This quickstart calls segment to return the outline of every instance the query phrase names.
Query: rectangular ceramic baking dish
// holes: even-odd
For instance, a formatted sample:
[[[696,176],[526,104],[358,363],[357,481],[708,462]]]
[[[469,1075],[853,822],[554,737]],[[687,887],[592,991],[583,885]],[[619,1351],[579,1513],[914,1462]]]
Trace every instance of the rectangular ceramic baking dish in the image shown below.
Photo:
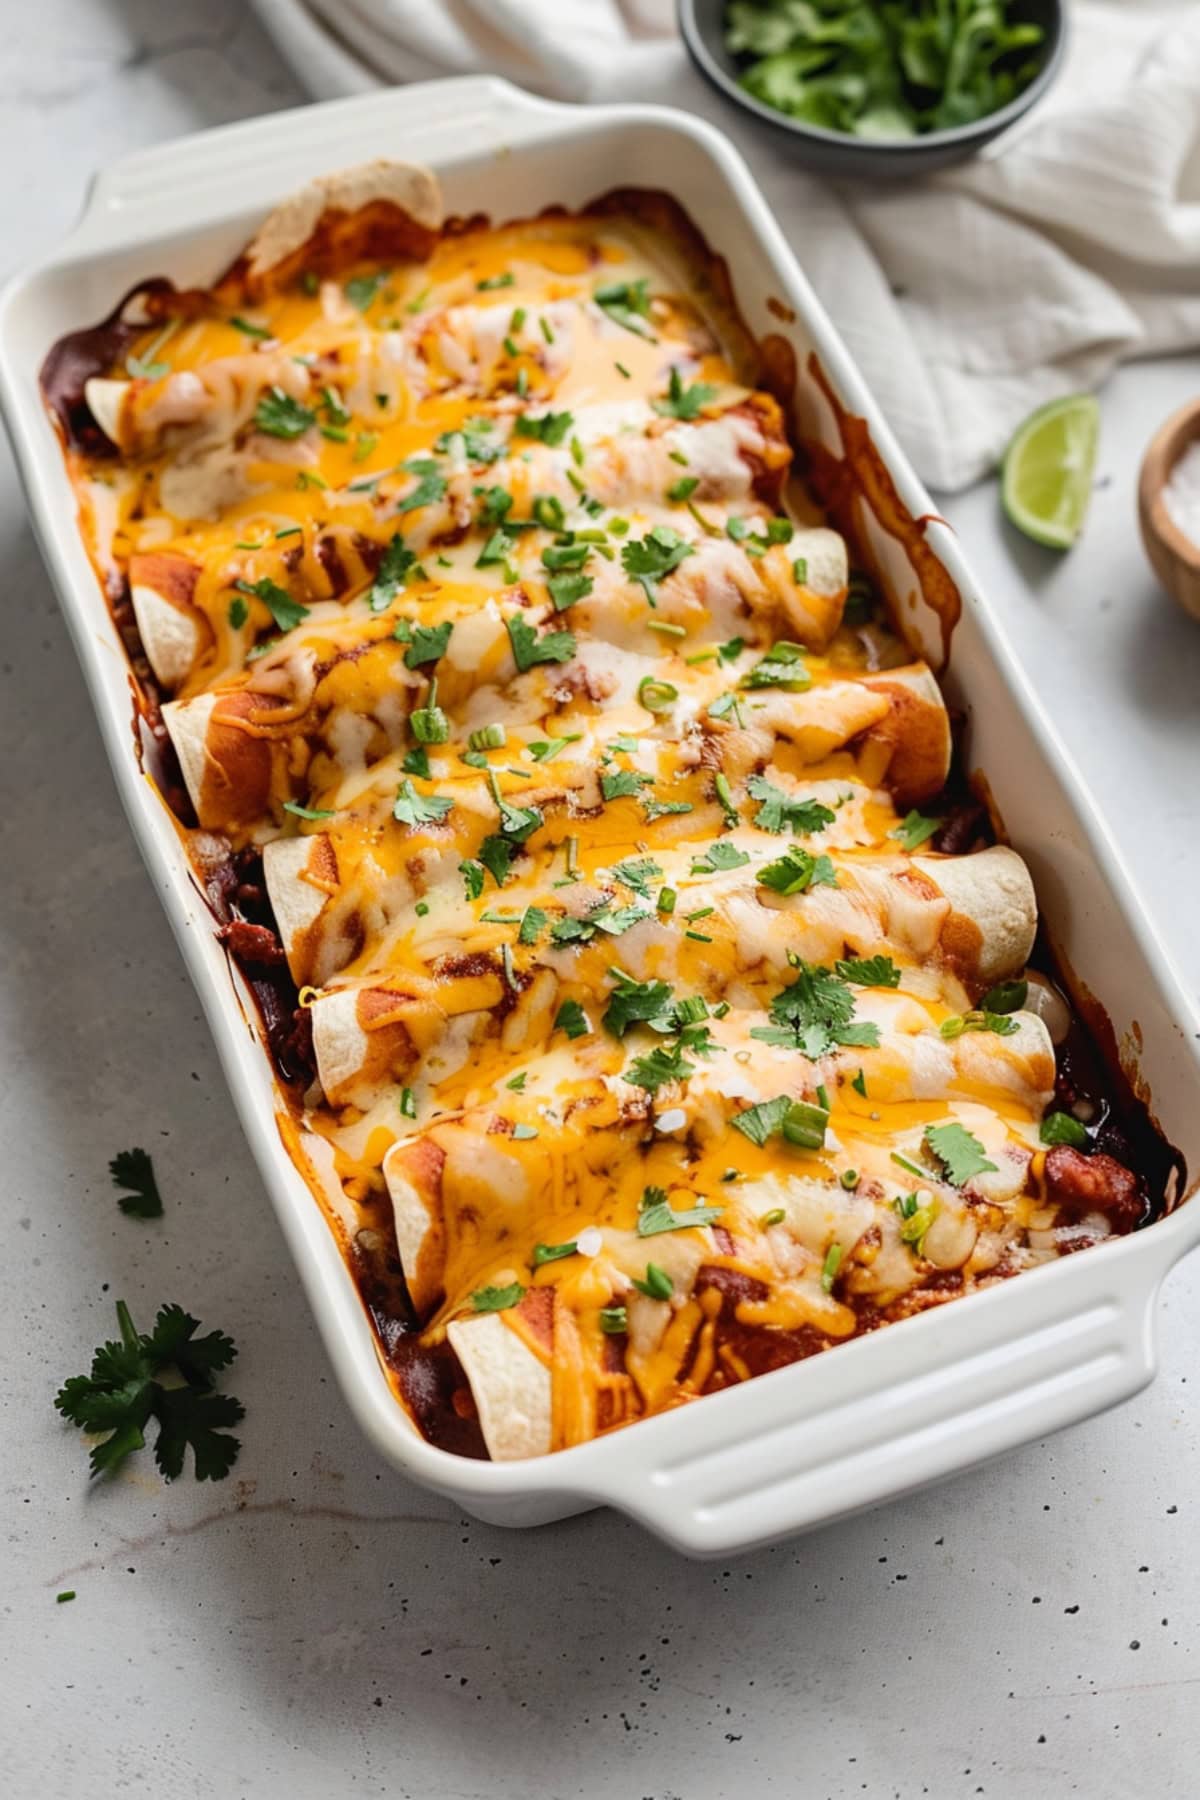
[[[1112,1022],[1124,1068],[1191,1169],[1200,1167],[1200,1024],[1142,910],[1121,859],[980,594],[950,529],[937,519],[737,153],[710,125],[663,108],[630,105],[583,109],[542,102],[492,78],[465,78],[316,106],[202,134],[132,156],[97,178],[81,222],[56,257],[14,281],[0,298],[0,395],[40,541],[88,682],[120,794],[207,1014],[236,1106],[350,1406],[372,1443],[400,1471],[491,1522],[525,1526],[610,1503],[689,1554],[716,1555],[761,1544],[916,1488],[1129,1397],[1154,1374],[1154,1298],[1167,1269],[1200,1238],[1200,1204],[1178,1204],[1153,1226],[689,1406],[544,1458],[501,1464],[461,1460],[418,1436],[389,1386],[364,1309],[322,1211],[285,1152],[276,1123],[281,1104],[249,1001],[219,946],[166,810],[135,761],[126,660],[83,547],[59,445],[43,411],[36,376],[45,351],[63,332],[106,314],[135,279],[162,272],[182,285],[207,282],[240,248],[269,206],[309,177],[382,155],[426,161],[439,172],[449,211],[521,217],[553,203],[574,207],[619,184],[648,185],[671,192],[730,266],[741,311],[754,334],[783,333],[797,353],[796,413],[802,435],[838,450],[835,412],[809,371],[815,355],[840,406],[865,421],[903,509],[926,522],[921,540],[963,598],[946,677],[949,699],[969,712],[968,762],[984,778],[1009,837],[1031,866],[1049,933],[1068,970],[1080,970]],[[941,661],[940,623],[904,546],[859,497],[862,530],[902,619],[936,665]]]

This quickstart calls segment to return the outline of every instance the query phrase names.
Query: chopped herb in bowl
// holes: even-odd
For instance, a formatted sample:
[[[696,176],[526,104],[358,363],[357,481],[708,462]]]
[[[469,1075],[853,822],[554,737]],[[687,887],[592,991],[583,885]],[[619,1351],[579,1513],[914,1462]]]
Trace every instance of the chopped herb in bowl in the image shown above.
[[[1046,33],[1012,0],[730,0],[724,15],[725,48],[735,59],[741,86],[764,105],[813,127],[868,139],[903,139],[970,125],[1005,108],[1025,90],[1043,67]]]

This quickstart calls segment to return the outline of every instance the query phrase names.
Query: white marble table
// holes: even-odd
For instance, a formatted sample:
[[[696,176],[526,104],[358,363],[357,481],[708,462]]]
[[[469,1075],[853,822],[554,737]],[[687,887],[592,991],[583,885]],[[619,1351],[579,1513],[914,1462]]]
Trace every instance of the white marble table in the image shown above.
[[[132,1795],[321,1799],[362,1794],[449,1800],[535,1795],[570,1800],[1003,1796],[1184,1797],[1197,1792],[1194,1696],[1200,1676],[1200,1451],[1192,1371],[1200,1263],[1169,1282],[1161,1310],[1162,1375],[1134,1404],[919,1497],[729,1566],[689,1566],[620,1519],[597,1514],[523,1536],[482,1527],[400,1480],[374,1458],[347,1419],[223,1089],[206,1031],[118,808],[74,660],[27,526],[10,462],[0,451],[0,566],[6,571],[0,695],[0,1093],[5,1578],[0,1589],[0,1786],[16,1800]],[[1126,372],[1104,396],[1103,487],[1083,547],[1061,562],[1011,540],[988,485],[946,507],[1123,844],[1185,975],[1200,979],[1196,778],[1200,635],[1155,592],[1134,539],[1132,481],[1140,447],[1157,418],[1200,381],[1200,362]],[[237,0],[45,0],[5,12],[0,259],[12,268],[53,244],[74,216],[90,171],[129,147],[301,98]],[[109,1486],[88,1491],[82,1447],[50,1410],[54,1387],[110,1328],[117,1294],[145,1315],[168,1296],[239,1336],[244,1452],[229,1484],[163,1486],[144,1462]],[[114,1209],[106,1159],[134,1142],[155,1152],[170,1205],[161,1227],[132,1226]]]

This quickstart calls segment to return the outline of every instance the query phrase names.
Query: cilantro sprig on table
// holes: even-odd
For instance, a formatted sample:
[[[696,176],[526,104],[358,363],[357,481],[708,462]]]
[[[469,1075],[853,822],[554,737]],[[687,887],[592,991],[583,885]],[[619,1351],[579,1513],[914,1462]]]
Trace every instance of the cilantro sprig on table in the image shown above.
[[[142,1147],[119,1152],[110,1160],[109,1169],[112,1180],[119,1193],[118,1207],[127,1216],[143,1219],[161,1218],[164,1211],[150,1156]]]
[[[198,1338],[199,1322],[176,1304],[160,1307],[152,1333],[138,1333],[124,1300],[115,1305],[121,1338],[102,1344],[94,1353],[89,1374],[68,1378],[54,1400],[55,1407],[67,1420],[86,1432],[109,1434],[91,1448],[90,1463],[92,1475],[115,1469],[133,1452],[145,1446],[145,1432],[152,1418],[159,1427],[153,1455],[167,1481],[182,1474],[187,1450],[191,1448],[197,1480],[223,1480],[237,1458],[241,1443],[226,1429],[240,1421],[245,1411],[236,1397],[214,1391],[215,1377],[232,1363],[237,1353],[232,1339],[217,1330]]]

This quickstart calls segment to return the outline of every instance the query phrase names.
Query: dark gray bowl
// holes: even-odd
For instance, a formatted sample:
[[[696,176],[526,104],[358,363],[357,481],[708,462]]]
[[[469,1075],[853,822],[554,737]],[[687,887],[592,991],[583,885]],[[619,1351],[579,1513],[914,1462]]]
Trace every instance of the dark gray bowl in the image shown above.
[[[968,157],[1023,116],[1046,92],[1061,69],[1066,43],[1066,9],[1061,0],[1020,0],[1015,16],[1041,25],[1045,33],[1044,61],[1033,81],[1007,106],[971,124],[909,138],[893,139],[864,139],[807,124],[765,105],[739,85],[737,63],[724,46],[725,0],[677,0],[680,31],[689,54],[703,76],[735,106],[760,120],[781,145],[788,140],[798,162],[824,175],[896,178],[928,173]]]

